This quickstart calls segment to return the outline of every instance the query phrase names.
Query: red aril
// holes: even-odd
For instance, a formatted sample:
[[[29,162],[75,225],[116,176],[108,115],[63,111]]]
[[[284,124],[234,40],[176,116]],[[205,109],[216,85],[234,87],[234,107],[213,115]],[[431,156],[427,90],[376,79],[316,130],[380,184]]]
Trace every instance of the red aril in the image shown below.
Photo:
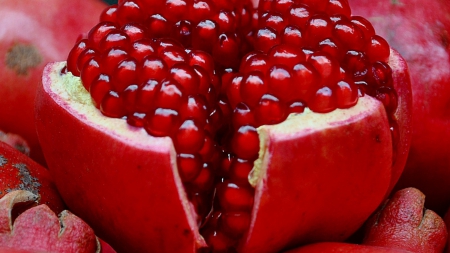
[[[83,83],[83,70],[78,78],[76,71],[62,62],[49,64],[45,70],[36,108],[36,117],[40,140],[48,157],[49,168],[57,180],[58,187],[71,209],[94,226],[101,236],[119,250],[166,252],[193,252],[207,247],[214,252],[276,252],[295,245],[322,240],[343,240],[353,233],[376,208],[389,192],[401,173],[409,146],[410,100],[408,72],[405,63],[397,53],[388,47],[389,57],[385,62],[371,61],[366,52],[340,48],[335,56],[318,45],[333,34],[335,18],[323,11],[324,6],[312,4],[308,13],[318,15],[298,31],[307,35],[301,47],[276,39],[268,42],[275,46],[263,51],[250,50],[266,41],[258,41],[259,31],[271,30],[281,35],[290,23],[289,18],[281,22],[299,3],[280,5],[276,2],[264,2],[257,17],[279,10],[283,15],[275,15],[251,27],[251,31],[242,37],[239,66],[224,66],[213,50],[203,43],[215,39],[222,29],[230,29],[227,19],[219,12],[231,7],[224,2],[205,1],[211,8],[208,14],[197,8],[195,2],[171,1],[163,2],[172,13],[154,15],[159,2],[125,1],[118,4],[117,15],[122,11],[125,18],[114,21],[122,27],[128,22],[141,22],[143,27],[165,26],[161,32],[173,29],[169,21],[185,7],[178,4],[193,5],[199,17],[186,13],[182,15],[184,23],[196,23],[190,44],[174,36],[148,33],[147,37],[138,41],[145,48],[137,53],[133,40],[105,49],[98,42],[103,38],[87,39],[87,48],[98,49],[100,75],[90,84]],[[116,71],[121,62],[136,62],[137,76],[130,75],[132,82],[118,88],[117,83],[128,79],[128,72]],[[77,44],[69,56],[68,62],[85,58]],[[233,29],[238,36],[249,27],[238,23]],[[132,5],[147,14],[126,15]],[[381,64],[387,67],[375,73],[371,70]],[[209,19],[218,12],[220,20],[215,23]],[[107,38],[95,26],[91,32]],[[371,41],[364,39],[361,48],[366,48]],[[75,189],[73,184],[81,183],[87,187]],[[332,5],[336,13],[347,12]],[[67,153],[58,150],[71,150],[69,159]],[[229,53],[228,61],[237,55]],[[78,178],[77,182],[70,182],[69,178]],[[346,59],[347,52],[355,58]],[[341,20],[353,20],[341,15]],[[81,208],[91,202],[91,208]]]

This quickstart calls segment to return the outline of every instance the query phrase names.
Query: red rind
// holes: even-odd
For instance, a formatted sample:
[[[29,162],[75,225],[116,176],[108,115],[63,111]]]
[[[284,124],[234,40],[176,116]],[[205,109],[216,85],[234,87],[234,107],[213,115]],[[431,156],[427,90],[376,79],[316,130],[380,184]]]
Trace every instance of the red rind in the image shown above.
[[[145,130],[131,127],[124,120],[102,117],[113,126],[108,130],[87,116],[76,111],[65,101],[58,97],[51,88],[64,65],[52,63],[44,69],[43,84],[38,91],[36,110],[36,118],[38,133],[51,172],[54,176],[58,189],[72,211],[92,225],[99,235],[119,251],[138,252],[193,252],[200,247],[205,246],[203,239],[199,234],[195,218],[187,199],[182,183],[176,168],[176,153],[169,138],[154,138],[147,134]],[[66,149],[70,149],[70,158]]]
[[[391,172],[392,146],[387,117],[382,104],[373,98],[366,96],[361,98],[356,106],[345,110],[338,110],[328,114],[305,113],[299,115],[299,121],[293,122],[289,120],[277,126],[264,126],[259,129],[260,136],[265,136],[262,141],[265,150],[262,159],[260,180],[256,184],[255,204],[252,215],[252,224],[245,243],[239,252],[277,252],[288,246],[325,240],[342,240],[350,236],[381,203],[389,185]],[[287,134],[284,129],[291,129]]]

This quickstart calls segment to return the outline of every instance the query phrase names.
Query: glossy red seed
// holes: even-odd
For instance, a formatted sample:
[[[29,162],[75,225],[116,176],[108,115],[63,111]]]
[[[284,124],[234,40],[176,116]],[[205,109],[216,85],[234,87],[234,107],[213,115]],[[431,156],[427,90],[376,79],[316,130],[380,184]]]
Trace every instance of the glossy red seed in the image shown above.
[[[265,94],[261,99],[258,105],[255,109],[255,117],[258,125],[267,125],[281,123],[286,119],[287,115],[287,109],[285,103],[277,98],[269,94]]]
[[[144,128],[149,134],[153,136],[158,137],[170,136],[177,127],[179,123],[178,113],[174,110],[162,108],[157,108],[153,114],[147,114]]]
[[[149,39],[143,39],[134,42],[128,51],[130,56],[134,58],[138,63],[142,63],[144,61],[145,57],[149,55],[153,55],[155,52],[155,50],[153,46],[153,42]]]
[[[268,83],[264,81],[264,77],[262,73],[258,72],[251,72],[245,75],[244,75],[242,83],[240,87],[240,96],[243,102],[251,108],[257,105],[260,99],[264,94],[268,92],[269,88]]]
[[[119,63],[117,67],[113,73],[112,78],[113,82],[112,82],[114,90],[121,92],[127,87],[132,84],[135,84],[137,79],[137,64],[135,60],[131,58],[123,60]]]
[[[346,109],[344,108],[349,108],[353,106],[357,103],[358,99],[358,90],[355,84],[351,81],[352,82],[344,81],[339,81],[336,86],[334,90],[334,91],[336,98],[336,102],[337,108]]]
[[[186,1],[182,0],[167,0],[165,4],[165,15],[166,13],[168,19],[172,21],[174,21],[179,17],[181,17],[185,15],[186,12],[187,14],[188,8],[188,4]]]
[[[295,5],[293,6],[292,6],[289,12],[289,24],[290,24],[297,27],[301,30],[303,31],[304,27],[305,28],[308,21],[312,16],[313,14],[308,6],[302,5]]]
[[[150,79],[144,83],[137,91],[135,104],[137,112],[150,112],[150,111],[155,109],[154,107],[154,103],[156,95],[159,91],[161,87],[161,83],[154,79]]]
[[[255,122],[254,114],[247,105],[243,103],[239,103],[234,110],[232,116],[232,125],[234,129],[238,129],[242,126],[248,125],[252,126],[256,126],[256,120]]]
[[[209,133],[205,132],[205,138],[204,143],[200,151],[199,150],[199,155],[201,155],[203,161],[206,162],[211,162],[212,158],[213,160],[214,153],[216,153],[215,143]]]
[[[320,11],[321,12],[325,11],[326,7],[327,7],[328,3],[329,0],[302,0],[302,3],[308,6],[309,6],[316,11]]]
[[[279,0],[277,1],[273,1],[272,3],[272,7],[271,9],[276,12],[283,14],[287,13],[292,6],[295,2],[294,0]]]
[[[241,63],[240,69],[239,72],[243,74],[249,73],[253,71],[257,71],[261,73],[265,73],[268,71],[269,65],[269,60],[267,59],[267,55],[259,52],[254,52],[256,53],[251,53],[247,55]]]
[[[102,74],[98,76],[98,78],[93,81],[89,89],[89,91],[95,106],[100,109],[100,105],[105,95],[109,92],[111,87],[110,80],[109,76],[107,75]]]
[[[311,99],[309,100],[307,104],[310,109],[315,112],[323,113],[330,112],[336,109],[337,108],[335,96],[332,90],[328,87],[323,87],[319,89],[318,89]]]
[[[347,0],[329,0],[328,4],[326,8],[326,13],[331,16],[334,15],[341,15],[347,17],[345,18],[350,18],[351,14],[351,9]]]
[[[334,25],[333,33],[334,37],[342,46],[344,50],[349,50],[362,51],[366,48],[364,33],[354,24],[350,21],[346,19],[342,19]]]
[[[276,35],[278,34],[273,30],[269,28],[263,28],[258,30],[255,39],[255,49],[259,50],[263,52],[267,52],[274,46],[280,44],[281,40],[281,36]]]
[[[387,62],[389,58],[390,54],[390,47],[387,41],[383,38],[377,35],[373,35],[375,36],[372,36],[370,45],[368,47],[367,51],[367,55],[370,61],[373,62],[379,61],[382,62]]]
[[[344,55],[342,51],[332,39],[325,39],[319,43],[319,50],[328,54],[333,57],[339,61],[342,60],[343,56]]]
[[[215,22],[210,20],[205,20],[200,22],[199,22],[193,30],[193,35],[192,46],[197,49],[203,50],[207,52],[211,52],[219,34],[219,30]]]
[[[205,138],[205,134],[204,129],[199,126],[200,125],[193,120],[189,119],[184,121],[181,125],[174,138],[174,144],[176,149],[178,153],[198,153],[203,146]]]
[[[118,5],[116,4],[114,4],[104,9],[100,16],[100,22],[113,22],[113,23],[117,22],[117,9]]]
[[[159,56],[167,65],[170,68],[174,65],[178,63],[184,63],[187,61],[188,57],[186,52],[180,47],[168,46],[163,49],[159,52]]]
[[[127,115],[127,122],[129,125],[141,128],[145,126],[145,119],[146,115],[147,114],[143,113],[136,112],[134,113]]]
[[[133,114],[133,113],[137,112],[136,109],[137,93],[138,95],[139,86],[135,84],[132,84],[130,85],[124,89],[124,91],[120,93],[121,96],[123,100],[125,109],[127,113],[127,115]]]
[[[181,120],[193,119],[201,125],[207,124],[206,123],[208,115],[208,109],[206,100],[203,95],[197,94],[188,97],[186,101],[182,104],[179,110],[180,114]]]
[[[136,1],[127,0],[121,2],[118,7],[117,14],[117,19],[120,24],[135,23],[142,23],[144,20],[145,16],[143,11],[140,7],[136,2]]]
[[[216,14],[213,19],[220,28],[221,33],[232,33],[235,31],[236,25],[236,17],[233,13],[228,11],[223,10]]]
[[[241,102],[242,100],[240,93],[241,91],[241,87],[240,89],[243,79],[244,78],[240,75],[236,75],[231,81],[231,83],[227,85],[226,92],[231,107],[234,108],[238,105],[237,104]]]
[[[288,26],[283,30],[281,39],[282,43],[290,45],[299,48],[303,46],[303,40],[301,31],[297,28],[293,26]]]
[[[108,33],[104,38],[100,40],[99,47],[102,52],[108,51],[109,49],[114,48],[119,49],[119,48],[124,50],[127,51],[130,46],[130,40],[128,36],[123,32],[117,29],[118,30],[113,30]]]
[[[352,16],[351,18],[351,22],[357,26],[363,33],[365,38],[368,40],[373,36],[375,35],[375,30],[372,25],[368,20],[363,17],[359,16]]]
[[[81,71],[86,63],[90,61],[90,59],[94,58],[94,57],[98,56],[98,54],[95,49],[87,48],[79,54],[78,58],[77,63],[76,62],[78,72],[82,72]]]
[[[288,108],[288,113],[303,113],[305,108],[306,107],[304,103],[300,101],[295,101],[291,103]]]
[[[82,83],[85,88],[85,89],[89,91],[89,89],[93,81],[97,79],[101,73],[99,57],[93,57],[86,63],[84,65],[81,71],[80,76]]]
[[[319,42],[327,38],[330,38],[332,35],[333,24],[332,23],[328,16],[319,14],[316,14],[308,20],[305,29],[304,37],[306,45],[313,47]]]
[[[320,75],[311,64],[305,62],[301,63],[295,65],[292,72],[293,80],[295,84],[292,92],[295,100],[307,101],[312,94],[316,90],[320,80]]]
[[[197,89],[197,93],[204,95],[206,95],[213,84],[211,83],[211,79],[210,75],[206,70],[201,67],[196,65],[193,68],[197,77],[198,83],[194,86],[198,86]]]
[[[188,182],[194,180],[200,173],[202,169],[203,165],[201,157],[198,155],[188,154],[184,154],[182,153],[177,155],[177,159],[178,171],[183,182]]]
[[[122,99],[117,92],[113,91],[108,91],[110,92],[106,93],[101,102],[100,106],[100,110],[105,116],[115,118],[120,118],[125,116],[126,114],[125,107]]]
[[[167,76],[168,72],[168,68],[165,62],[160,58],[153,56],[148,56],[144,58],[144,62],[140,72],[139,80],[144,81],[151,79],[159,81],[161,81]]]
[[[199,66],[201,67],[209,73],[213,73],[214,71],[214,61],[211,56],[211,55],[203,51],[199,50],[191,50],[188,57],[189,59],[188,61],[190,66]]]
[[[395,90],[389,87],[381,87],[376,90],[376,92],[375,97],[380,101],[382,102],[388,114],[394,114],[398,106],[398,96]]]
[[[122,49],[119,49],[113,48],[103,54],[102,55],[100,60],[101,62],[101,68],[103,73],[110,75],[112,75],[115,70],[120,62],[123,60],[127,59],[129,57],[127,53],[127,52]]]
[[[296,64],[305,60],[305,55],[301,49],[287,44],[282,44],[274,47],[269,51],[268,56],[268,60],[272,66],[276,65],[280,65],[285,66],[285,67],[290,69]]]
[[[169,76],[179,84],[183,87],[183,92],[187,95],[193,95],[198,93],[199,89],[199,78],[196,72],[192,67],[185,63],[178,63],[173,66],[169,71]]]
[[[257,131],[255,127],[246,125],[247,126],[241,126],[234,134],[231,141],[231,148],[234,154],[236,154],[239,158],[248,160],[257,158],[259,150],[259,137]]]
[[[133,43],[139,40],[145,39],[147,36],[146,28],[144,26],[137,23],[129,23],[125,25],[120,29],[128,36],[128,37],[131,43]]]
[[[101,22],[95,26],[90,30],[88,34],[88,38],[94,48],[99,48],[100,46],[100,42],[110,31],[118,29],[118,28],[114,23],[110,22]]]
[[[233,160],[230,166],[230,170],[229,175],[230,180],[239,186],[250,187],[249,180],[249,174],[253,168],[253,162],[251,161],[240,159],[239,158]]]
[[[328,84],[333,83],[334,80],[339,77],[339,63],[334,58],[327,54],[328,53],[318,51],[318,52],[313,53],[310,57],[308,61],[317,71],[319,74],[321,78],[321,84],[325,85]]]
[[[184,100],[184,94],[183,87],[176,82],[175,80],[171,79],[164,79],[161,84],[161,88],[155,97],[155,102],[154,102],[156,107],[177,110],[179,109]]]
[[[225,182],[220,184],[217,188],[220,205],[224,212],[243,211],[250,211],[253,205],[253,189],[250,187],[241,187],[233,183],[229,182]]]
[[[289,101],[294,98],[293,93],[295,83],[293,81],[291,73],[286,67],[278,65],[274,65],[269,71],[267,80],[269,89],[269,93],[273,95],[282,101]]]
[[[260,17],[259,22],[259,26],[269,28],[278,33],[279,33],[284,30],[284,28],[288,25],[287,20],[284,19],[281,14],[270,12],[265,14],[264,14]]]
[[[239,62],[238,58],[240,49],[240,46],[234,34],[221,34],[216,41],[212,49],[212,54],[214,55],[214,59],[219,65],[224,66],[235,67],[239,66]]]
[[[68,56],[67,61],[67,67],[68,71],[72,73],[73,75],[78,76],[80,75],[80,70],[79,72],[77,64],[80,54],[88,48],[89,41],[87,39],[83,39],[79,41],[75,44],[75,45],[71,50]]]
[[[148,30],[149,34],[149,36],[157,38],[167,37],[170,36],[171,31],[172,31],[170,22],[164,17],[162,15],[158,14],[154,14],[150,16],[146,22],[146,26]]]

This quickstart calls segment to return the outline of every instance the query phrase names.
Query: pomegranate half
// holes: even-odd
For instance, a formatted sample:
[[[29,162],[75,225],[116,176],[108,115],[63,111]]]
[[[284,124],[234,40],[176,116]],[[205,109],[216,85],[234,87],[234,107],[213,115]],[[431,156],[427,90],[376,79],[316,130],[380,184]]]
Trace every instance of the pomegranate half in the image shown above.
[[[325,240],[343,240],[353,233],[380,204],[401,173],[410,140],[410,107],[409,78],[406,65],[397,52],[391,51],[390,65],[393,70],[394,83],[400,94],[398,114],[400,135],[400,142],[397,163],[393,165],[393,150],[387,117],[383,106],[379,101],[368,96],[361,97],[355,107],[322,114],[307,111],[302,114],[292,115],[284,123],[259,127],[260,144],[259,157],[249,177],[249,181],[255,188],[255,196],[250,227],[240,244],[241,252],[272,252],[303,243]],[[36,121],[39,137],[51,172],[55,178],[58,189],[72,211],[85,220],[118,251],[131,250],[135,252],[193,252],[207,246],[200,233],[194,208],[187,197],[177,168],[176,153],[170,137],[153,137],[140,128],[129,126],[125,120],[105,117],[93,105],[90,97],[78,78],[64,72],[65,62],[47,64],[43,77],[43,85],[39,88],[36,107]]]

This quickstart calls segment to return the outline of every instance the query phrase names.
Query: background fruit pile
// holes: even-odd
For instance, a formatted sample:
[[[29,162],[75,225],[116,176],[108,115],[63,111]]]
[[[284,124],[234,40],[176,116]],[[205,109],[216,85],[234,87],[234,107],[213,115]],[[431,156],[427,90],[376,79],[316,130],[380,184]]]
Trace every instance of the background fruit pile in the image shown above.
[[[57,0],[49,1],[45,8],[42,2],[21,4],[12,0],[0,0],[0,65],[0,198],[0,252],[97,252],[115,252],[113,248],[97,236],[89,224],[68,211],[54,184],[34,130],[34,99],[44,66],[50,62],[65,60],[78,35],[90,30],[98,21],[98,17],[108,4],[113,4],[118,2],[109,0],[69,4]],[[448,232],[450,228],[450,18],[450,2],[446,0],[405,0],[401,1],[379,0],[375,2],[367,0],[348,0],[352,9],[352,14],[366,17],[373,25],[377,33],[385,38],[405,59],[408,64],[411,79],[413,103],[412,143],[408,160],[404,171],[392,193],[356,233],[344,241],[336,242],[320,242],[302,246],[295,249],[287,248],[285,252],[295,253],[308,252],[450,252]],[[31,24],[35,28],[27,30],[22,28]],[[64,19],[59,18],[64,12]]]

